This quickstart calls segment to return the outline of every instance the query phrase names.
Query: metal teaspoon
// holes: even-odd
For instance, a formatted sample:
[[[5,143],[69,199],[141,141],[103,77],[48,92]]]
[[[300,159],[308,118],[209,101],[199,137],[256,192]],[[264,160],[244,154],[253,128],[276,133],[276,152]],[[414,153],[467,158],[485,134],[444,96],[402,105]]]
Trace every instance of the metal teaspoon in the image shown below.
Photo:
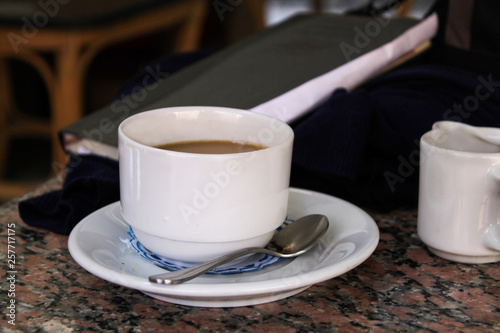
[[[243,249],[233,252],[210,261],[181,270],[150,276],[148,281],[159,284],[179,284],[192,279],[211,270],[212,269],[242,256],[254,253],[264,253],[275,256],[287,258],[298,256],[304,253],[313,247],[326,232],[330,223],[325,215],[313,214],[298,219],[277,232],[265,248],[256,247]]]

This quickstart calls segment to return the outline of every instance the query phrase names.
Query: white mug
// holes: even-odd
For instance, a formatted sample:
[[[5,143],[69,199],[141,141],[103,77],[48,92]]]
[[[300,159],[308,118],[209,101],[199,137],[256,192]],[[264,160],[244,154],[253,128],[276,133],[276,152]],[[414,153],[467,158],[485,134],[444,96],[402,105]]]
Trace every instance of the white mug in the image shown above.
[[[119,127],[120,198],[123,216],[131,226],[139,241],[147,248],[157,254],[171,259],[189,262],[202,262],[241,248],[265,246],[286,217],[293,141],[293,130],[286,124],[274,118],[243,110],[217,107],[171,107],[139,113],[124,120]],[[263,145],[269,148],[245,153],[223,154],[208,154],[182,153],[154,147],[166,143],[194,140],[222,140],[250,142]]]
[[[453,261],[467,263],[484,263],[500,261],[500,128],[475,127],[457,122],[442,121],[434,124],[432,130],[423,135],[420,142],[420,174],[418,220],[418,236],[428,246],[429,250],[438,256]]]

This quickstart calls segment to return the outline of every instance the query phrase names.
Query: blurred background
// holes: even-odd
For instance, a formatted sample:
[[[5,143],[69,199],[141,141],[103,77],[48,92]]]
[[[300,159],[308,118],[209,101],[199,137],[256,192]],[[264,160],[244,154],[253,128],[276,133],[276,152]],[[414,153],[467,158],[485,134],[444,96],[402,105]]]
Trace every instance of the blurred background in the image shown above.
[[[4,47],[0,49],[0,90],[0,95],[13,101],[7,106],[0,99],[0,136],[6,143],[5,149],[0,148],[0,203],[22,194],[54,175],[53,145],[50,135],[43,135],[33,130],[22,133],[9,132],[17,118],[13,117],[11,111],[7,112],[6,107],[14,107],[16,112],[43,122],[51,122],[51,101],[49,91],[42,76],[31,64],[13,55],[11,50],[13,41],[21,46],[30,42],[26,40],[35,29],[81,29],[70,22],[68,28],[63,21],[64,15],[76,15],[63,10],[70,8],[71,2],[54,0],[43,2],[49,7],[39,8],[41,2],[29,0],[5,0],[0,3],[0,24],[3,28]],[[373,8],[381,8],[391,2],[387,0],[374,1],[364,0],[215,0],[206,0],[207,5],[197,29],[198,37],[195,49],[218,50],[235,43],[267,27],[277,24],[298,13],[306,12],[348,14],[369,14]],[[124,82],[152,61],[170,52],[176,52],[174,38],[176,29],[167,27],[104,46],[95,54],[86,68],[82,88],[82,114],[86,115],[110,103]],[[397,1],[393,9],[385,14],[421,18],[433,4],[434,0],[408,0],[404,5]],[[80,20],[85,19],[93,24],[103,25],[103,22],[92,22],[92,10],[87,18],[82,14],[93,5],[86,0],[70,0],[84,5],[83,9],[74,9]],[[42,58],[50,66],[54,66],[57,57],[41,47]],[[141,15],[137,12],[120,12],[121,16]],[[13,39],[12,32],[19,31],[25,34],[17,34],[17,39]],[[101,4],[114,2],[110,0],[102,0]],[[30,28],[26,18],[32,19]],[[123,5],[133,0],[119,2]],[[40,15],[42,8],[45,15]]]

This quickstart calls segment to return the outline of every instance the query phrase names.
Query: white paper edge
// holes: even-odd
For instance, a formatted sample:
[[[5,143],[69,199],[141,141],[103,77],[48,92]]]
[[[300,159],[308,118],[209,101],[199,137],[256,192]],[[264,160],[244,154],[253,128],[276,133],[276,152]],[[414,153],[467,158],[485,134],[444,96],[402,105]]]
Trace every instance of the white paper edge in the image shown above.
[[[417,25],[409,29],[392,41],[345,64],[333,70],[308,81],[285,93],[259,105],[251,109],[251,111],[268,115],[289,123],[310,111],[327,99],[335,89],[340,88],[353,89],[373,76],[426,41],[430,40],[436,33],[438,28],[438,15],[434,13]]]

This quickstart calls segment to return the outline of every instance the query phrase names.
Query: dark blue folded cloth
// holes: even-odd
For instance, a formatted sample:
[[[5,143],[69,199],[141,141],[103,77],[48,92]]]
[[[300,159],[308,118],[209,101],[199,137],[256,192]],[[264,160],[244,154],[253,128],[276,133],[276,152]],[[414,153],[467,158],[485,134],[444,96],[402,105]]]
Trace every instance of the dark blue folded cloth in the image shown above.
[[[119,181],[118,162],[113,160],[93,155],[84,155],[80,156],[71,156],[66,169],[67,174],[61,190],[54,191],[19,202],[19,212],[22,219],[26,224],[37,227],[41,227],[60,234],[68,234],[79,221],[92,212],[106,205],[119,200]]]
[[[426,132],[430,130],[434,122],[441,120],[456,121],[478,126],[500,127],[500,79],[489,73],[481,74],[441,65],[421,64],[396,69],[369,82],[362,87],[350,93],[342,89],[334,92],[331,97],[307,118],[295,125],[295,140],[293,156],[292,185],[317,190],[335,195],[366,207],[382,211],[390,210],[401,205],[417,205],[419,172],[419,139]]]

